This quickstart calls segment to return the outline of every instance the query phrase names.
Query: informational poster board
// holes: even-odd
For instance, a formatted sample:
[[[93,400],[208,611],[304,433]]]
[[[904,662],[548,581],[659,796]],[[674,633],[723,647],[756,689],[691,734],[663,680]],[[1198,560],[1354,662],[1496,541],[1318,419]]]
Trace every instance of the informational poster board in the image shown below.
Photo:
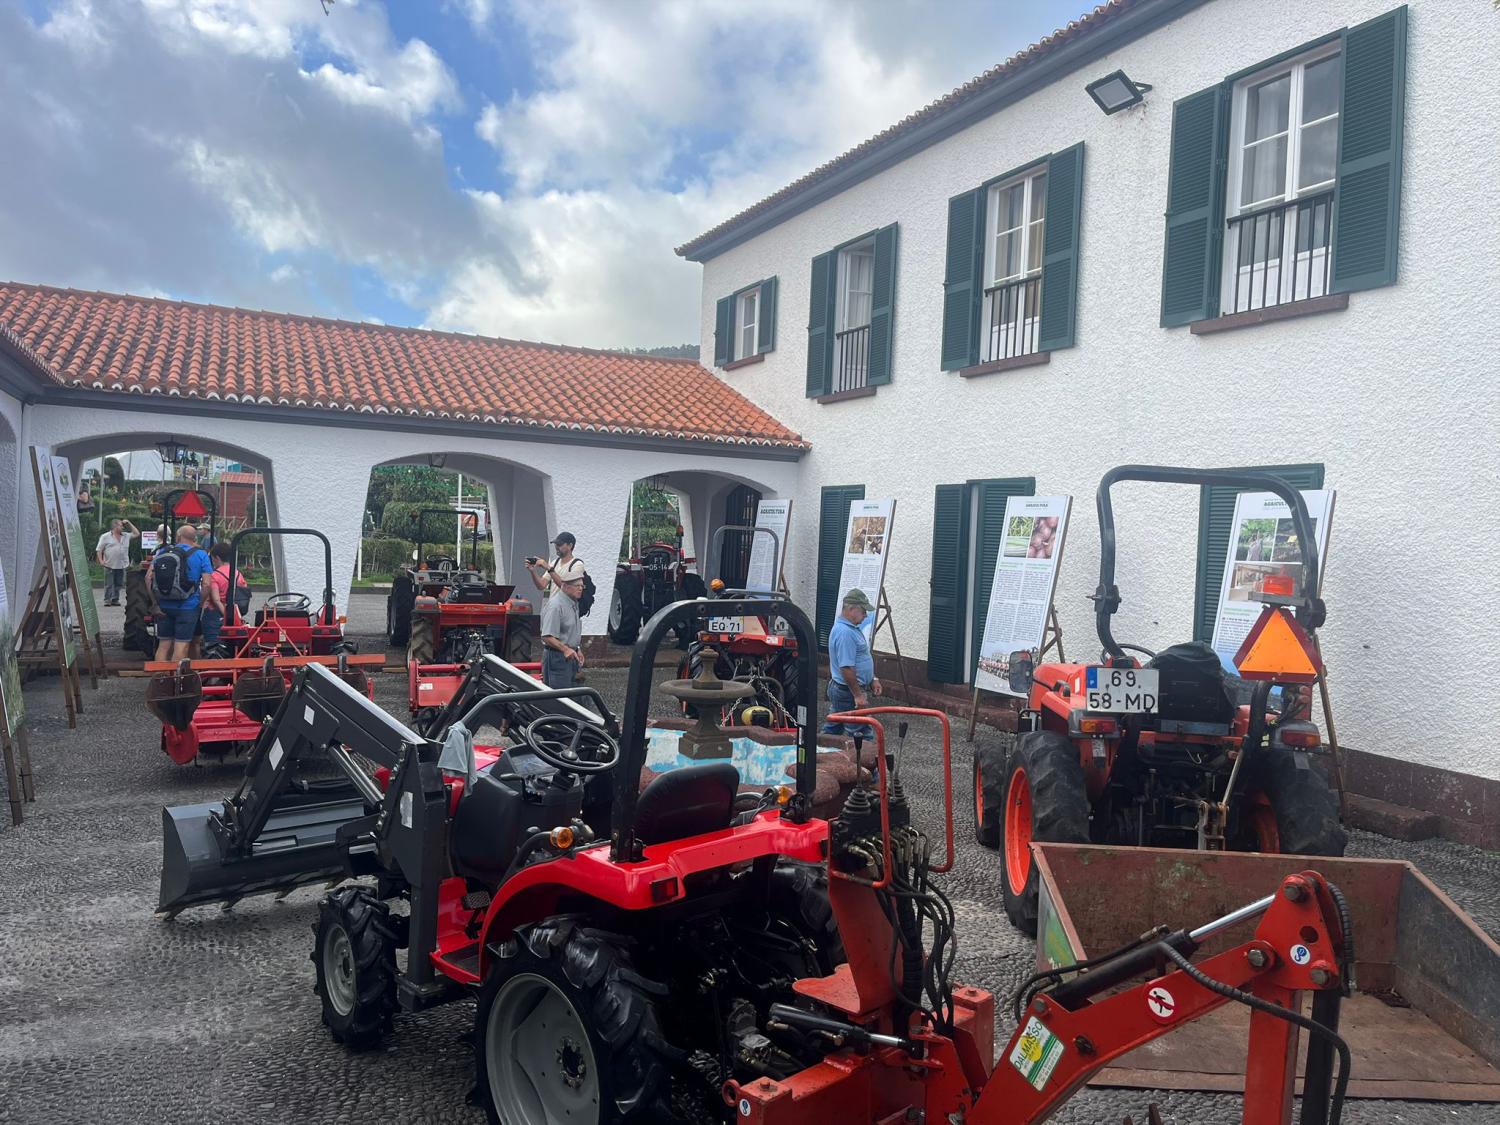
[[[15,659],[15,647],[11,614],[3,569],[0,564],[0,718],[4,724],[4,734],[8,737],[13,737],[24,718],[24,700],[22,695],[18,665]]]
[[[58,624],[56,631],[57,641],[67,667],[73,667],[77,658],[74,635],[77,624],[72,603],[72,596],[67,584],[69,572],[65,533],[60,513],[50,452],[46,446],[31,446],[31,453],[38,498],[38,508],[43,522],[42,555],[47,570],[50,587],[46,592],[52,600]]]
[[[1008,680],[1010,654],[1024,650],[1034,653],[1041,648],[1055,592],[1071,508],[1070,496],[1012,496],[1006,501],[1005,532],[987,604],[974,686],[1013,696]]]
[[[769,529],[776,537],[774,545],[770,535],[752,534],[751,551],[746,580],[746,590],[773,593],[781,586],[790,523],[791,499],[762,499],[758,505],[755,527]]]
[[[895,499],[855,500],[851,505],[846,532],[844,557],[839,579],[838,594],[840,601],[847,592],[857,588],[866,595],[872,606],[879,606],[886,562],[890,548]],[[872,638],[876,625],[876,613],[870,612],[861,627],[867,638]]]
[[[66,458],[53,456],[52,460],[54,485],[65,534],[65,547],[68,552],[70,573],[72,577],[78,615],[83,623],[83,633],[86,646],[100,635],[100,625],[98,611],[93,594],[90,563],[91,556],[87,549],[77,508],[77,498],[69,464]]]
[[[159,533],[154,531],[141,531],[140,536],[142,558],[149,558],[161,544],[161,537]]]
[[[1215,651],[1230,668],[1235,654],[1265,606],[1252,598],[1269,575],[1300,578],[1302,558],[1289,507],[1272,492],[1240,493],[1235,507],[1229,553],[1224,569],[1211,643]],[[1327,547],[1335,500],[1334,490],[1305,490],[1301,493],[1313,523],[1320,569],[1326,566]]]

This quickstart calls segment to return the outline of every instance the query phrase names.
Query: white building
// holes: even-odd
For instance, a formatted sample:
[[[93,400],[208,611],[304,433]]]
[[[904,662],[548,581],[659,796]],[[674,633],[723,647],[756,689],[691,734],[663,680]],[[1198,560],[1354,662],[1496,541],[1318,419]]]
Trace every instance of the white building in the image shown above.
[[[812,442],[798,477],[791,565],[798,596],[811,600],[820,557],[836,552],[851,494],[898,500],[886,583],[903,652],[922,658],[935,681],[968,682],[1006,494],[1019,490],[1076,497],[1057,601],[1069,656],[1092,657],[1098,648],[1088,596],[1097,581],[1096,483],[1113,465],[1284,466],[1295,482],[1338,490],[1324,588],[1329,616],[1322,635],[1341,739],[1357,748],[1500,780],[1500,752],[1487,728],[1496,701],[1484,678],[1500,657],[1500,549],[1495,532],[1500,385],[1490,372],[1500,313],[1495,296],[1500,230],[1492,215],[1500,89],[1486,78],[1500,54],[1500,16],[1486,4],[1377,0],[1116,0],[679,249],[704,265],[701,332],[723,379]],[[1229,507],[1191,488],[1133,485],[1116,496],[1121,594],[1116,636],[1155,648],[1204,633],[1219,581]],[[1116,72],[1149,86],[1140,103],[1107,115],[1084,88]],[[836,593],[830,580],[816,591],[825,622]],[[1101,96],[1131,93],[1116,81]]]

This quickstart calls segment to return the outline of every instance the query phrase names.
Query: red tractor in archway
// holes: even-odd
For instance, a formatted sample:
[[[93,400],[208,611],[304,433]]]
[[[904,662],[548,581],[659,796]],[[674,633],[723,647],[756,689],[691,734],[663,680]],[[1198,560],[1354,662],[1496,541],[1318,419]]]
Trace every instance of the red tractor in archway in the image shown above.
[[[674,602],[707,596],[707,585],[695,568],[697,559],[686,554],[684,547],[684,527],[678,522],[672,541],[658,540],[644,545],[628,559],[618,563],[607,625],[608,636],[617,644],[628,645],[635,643],[643,623]],[[687,647],[692,633],[687,623],[679,627],[678,647]],[[666,513],[675,519],[677,513]]]

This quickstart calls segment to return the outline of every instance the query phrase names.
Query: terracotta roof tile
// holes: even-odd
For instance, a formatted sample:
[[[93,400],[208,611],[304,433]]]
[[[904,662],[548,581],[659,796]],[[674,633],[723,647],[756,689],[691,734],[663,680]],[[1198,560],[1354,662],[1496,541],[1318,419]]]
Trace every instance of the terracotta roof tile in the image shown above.
[[[15,283],[0,283],[0,337],[59,384],[106,391],[519,425],[742,445],[805,448],[807,443],[696,362],[535,343]]]

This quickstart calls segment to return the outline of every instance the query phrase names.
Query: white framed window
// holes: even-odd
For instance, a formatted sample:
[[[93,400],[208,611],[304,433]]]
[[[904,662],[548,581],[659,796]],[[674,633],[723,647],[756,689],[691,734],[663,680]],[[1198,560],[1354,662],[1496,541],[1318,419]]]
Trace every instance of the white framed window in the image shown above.
[[[1224,313],[1246,311],[1324,295],[1328,291],[1333,195],[1336,180],[1338,139],[1342,92],[1342,56],[1337,42],[1265,69],[1236,83],[1232,95],[1221,306]]]
[[[759,286],[741,293],[737,298],[735,344],[733,360],[743,359],[758,353],[758,335],[760,295]]]
[[[870,327],[873,303],[874,243],[872,238],[844,249],[839,254],[837,266],[838,299],[837,303],[833,382],[834,392],[867,386]]]
[[[990,187],[987,200],[982,335],[982,362],[1032,353],[1037,350],[1043,244],[1045,230],[1047,173],[1044,166]]]

